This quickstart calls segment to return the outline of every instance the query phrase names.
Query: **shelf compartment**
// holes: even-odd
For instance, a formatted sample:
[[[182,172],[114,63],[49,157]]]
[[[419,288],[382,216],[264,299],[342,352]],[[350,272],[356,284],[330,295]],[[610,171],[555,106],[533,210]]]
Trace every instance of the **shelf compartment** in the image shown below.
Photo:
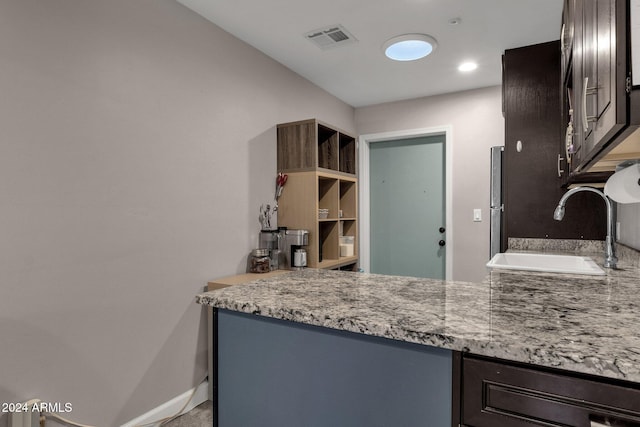
[[[318,124],[317,127],[317,142],[318,144],[317,151],[318,160],[317,167],[333,170],[339,170],[339,163],[338,132],[328,127]]]
[[[355,182],[342,180],[340,182],[340,204],[339,208],[343,213],[342,218],[355,218],[357,215],[357,186]]]
[[[329,211],[327,219],[334,219],[338,217],[339,201],[339,183],[337,179],[318,177],[318,209],[328,209]]]
[[[345,236],[349,236],[356,237],[357,235],[357,221],[355,220],[343,220],[342,222],[341,220],[342,226],[342,235]]]
[[[336,269],[342,266],[349,265],[357,265],[358,259],[355,255],[354,257],[345,257],[335,260],[325,260],[317,265],[316,268],[327,269]]]
[[[357,220],[341,220],[339,226],[339,236],[349,236],[354,238],[353,254],[346,257],[340,257],[341,260],[352,257],[358,257],[357,226]],[[339,242],[340,244],[340,237]]]
[[[300,123],[278,125],[277,130],[277,163],[279,171],[299,170],[312,169],[317,167],[316,158],[316,125],[314,121],[298,122]]]
[[[344,271],[357,271],[357,262],[354,262],[349,264],[343,265],[342,264],[336,268],[337,270]]]
[[[355,138],[345,134],[340,133],[339,138],[339,171],[351,174],[356,174],[356,149],[355,151],[356,143]]]
[[[338,243],[339,239],[338,232],[338,225],[337,221],[332,221],[328,222],[322,222],[318,224],[319,234],[319,251],[318,258],[321,265],[323,261],[339,260],[339,247]]]

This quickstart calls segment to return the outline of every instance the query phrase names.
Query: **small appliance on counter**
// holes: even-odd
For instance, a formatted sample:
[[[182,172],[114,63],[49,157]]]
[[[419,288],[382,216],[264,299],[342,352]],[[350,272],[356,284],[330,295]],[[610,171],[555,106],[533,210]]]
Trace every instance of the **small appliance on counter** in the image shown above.
[[[259,248],[267,250],[270,260],[270,268],[272,271],[282,268],[282,251],[284,235],[283,232],[283,228],[276,230],[261,230],[259,237]]]
[[[309,243],[309,230],[288,229],[285,227],[281,227],[277,230],[261,230],[259,237],[259,248],[253,251],[250,259],[254,264],[250,264],[249,271],[254,272],[251,266],[255,264],[259,265],[261,270],[264,270],[264,257],[267,256],[270,260],[270,271],[281,269],[301,269],[307,266],[307,253],[306,248]]]
[[[307,257],[306,246],[308,246],[309,232],[308,230],[284,229],[286,230],[282,230],[284,238],[284,245],[282,252],[284,255],[284,264],[282,267],[293,270],[304,269],[307,265]]]

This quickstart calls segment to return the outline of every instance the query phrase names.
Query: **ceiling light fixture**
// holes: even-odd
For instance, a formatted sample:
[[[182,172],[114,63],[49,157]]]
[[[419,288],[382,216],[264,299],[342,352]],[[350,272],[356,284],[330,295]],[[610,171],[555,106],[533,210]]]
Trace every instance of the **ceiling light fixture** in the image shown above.
[[[477,69],[478,65],[474,62],[463,62],[458,68],[459,71],[464,72],[469,72],[474,70]]]
[[[386,41],[383,45],[383,51],[388,58],[398,61],[412,61],[425,57],[434,51],[437,46],[437,42],[433,37],[423,34],[407,34],[395,37]]]

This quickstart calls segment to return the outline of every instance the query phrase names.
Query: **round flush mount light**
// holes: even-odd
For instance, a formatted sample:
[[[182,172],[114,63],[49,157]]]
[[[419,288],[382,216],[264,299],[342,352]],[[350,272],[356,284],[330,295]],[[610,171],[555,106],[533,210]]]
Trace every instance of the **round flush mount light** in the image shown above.
[[[477,69],[478,65],[474,62],[465,62],[461,64],[460,64],[458,68],[459,71],[464,72],[469,72],[474,70]]]
[[[395,37],[386,41],[383,45],[383,51],[388,58],[398,61],[412,61],[425,57],[434,51],[437,46],[437,42],[433,37],[423,34],[407,34]]]

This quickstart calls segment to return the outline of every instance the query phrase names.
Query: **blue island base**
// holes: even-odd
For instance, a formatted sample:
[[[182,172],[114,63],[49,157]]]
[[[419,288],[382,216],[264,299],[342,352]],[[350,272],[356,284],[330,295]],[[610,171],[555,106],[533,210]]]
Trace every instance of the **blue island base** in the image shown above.
[[[228,427],[235,426],[286,427],[290,426],[321,427],[332,426],[365,427],[384,426],[395,427],[410,426],[449,427],[452,421],[452,351],[329,329],[230,311],[217,309],[216,320],[214,365],[217,365],[214,389],[214,426]]]

